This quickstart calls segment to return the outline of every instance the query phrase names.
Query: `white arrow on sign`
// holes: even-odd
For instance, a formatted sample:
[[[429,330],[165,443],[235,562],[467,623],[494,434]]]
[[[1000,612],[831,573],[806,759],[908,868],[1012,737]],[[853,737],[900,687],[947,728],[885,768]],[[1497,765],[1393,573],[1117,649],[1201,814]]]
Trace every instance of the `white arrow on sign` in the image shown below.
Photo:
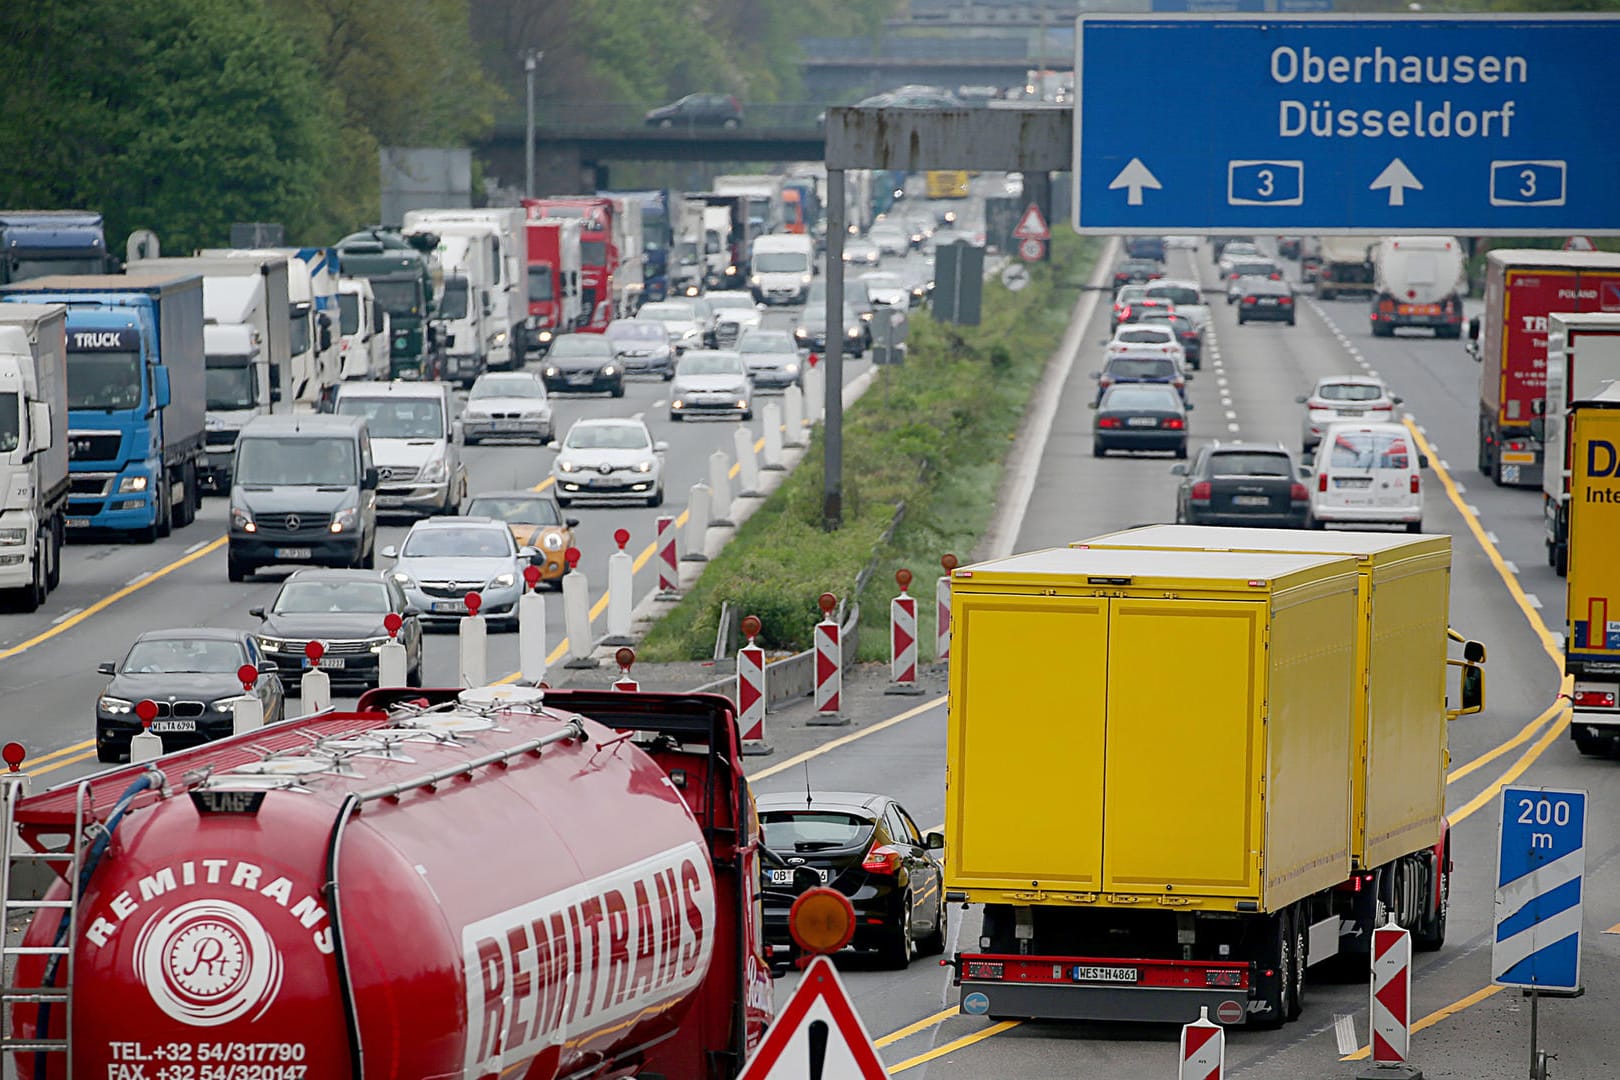
[[[1140,159],[1133,157],[1109,185],[1110,190],[1126,188],[1128,193],[1127,205],[1138,206],[1143,204],[1143,189],[1148,188],[1158,190],[1163,186]]]
[[[1389,206],[1404,206],[1405,189],[1423,190],[1423,185],[1403,162],[1397,157],[1379,174],[1369,186],[1370,190],[1389,189]]]

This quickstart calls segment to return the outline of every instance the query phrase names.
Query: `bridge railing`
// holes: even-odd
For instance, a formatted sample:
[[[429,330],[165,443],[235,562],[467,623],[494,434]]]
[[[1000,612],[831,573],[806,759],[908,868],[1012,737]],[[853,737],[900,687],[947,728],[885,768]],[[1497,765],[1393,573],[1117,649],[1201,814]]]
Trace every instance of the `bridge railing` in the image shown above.
[[[648,120],[649,110],[642,106],[625,103],[536,103],[536,128],[541,131],[622,130],[647,128],[699,136],[725,129],[718,120],[709,118],[675,117],[664,120]],[[739,127],[744,130],[811,130],[819,127],[827,106],[820,103],[790,103],[750,104],[744,103]],[[503,130],[522,127],[525,123],[524,110],[507,108],[497,114],[496,127]]]

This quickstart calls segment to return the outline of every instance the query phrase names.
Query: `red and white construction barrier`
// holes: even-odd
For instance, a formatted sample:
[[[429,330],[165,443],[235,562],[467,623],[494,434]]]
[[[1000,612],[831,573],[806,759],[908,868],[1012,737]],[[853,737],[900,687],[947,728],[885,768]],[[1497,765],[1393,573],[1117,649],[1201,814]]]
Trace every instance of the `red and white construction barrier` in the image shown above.
[[[844,724],[841,706],[842,668],[841,629],[833,614],[837,606],[837,597],[830,593],[823,593],[818,600],[824,618],[814,627],[815,670],[814,711],[809,724]]]
[[[639,683],[631,676],[631,669],[636,659],[636,655],[633,649],[628,647],[620,647],[615,654],[615,660],[620,669],[620,678],[612,685],[612,690],[624,692],[639,692]]]
[[[1372,944],[1371,989],[1371,1059],[1375,1065],[1395,1065],[1407,1062],[1410,1045],[1410,1009],[1411,945],[1410,934],[1393,921],[1373,930]]]
[[[655,546],[658,569],[660,598],[673,599],[679,595],[678,552],[676,518],[669,515],[659,515],[656,520],[656,533]]]
[[[907,591],[912,580],[912,573],[903,567],[894,575],[901,593],[891,601],[890,611],[891,661],[891,683],[886,693],[911,694],[921,693],[921,689],[917,684],[917,601]]]
[[[1207,1007],[1201,1007],[1199,1019],[1184,1025],[1181,1031],[1178,1080],[1222,1080],[1224,1068],[1224,1028],[1209,1020]]]
[[[151,731],[151,726],[156,717],[158,709],[156,702],[149,699],[144,699],[135,705],[135,713],[143,729],[131,737],[129,760],[131,764],[142,763],[160,758],[164,752],[161,737]]]
[[[747,642],[737,652],[736,699],[742,736],[742,750],[745,755],[763,755],[772,752],[765,735],[766,681],[764,649],[755,643],[762,624],[756,616],[749,615],[743,619],[740,628]]]
[[[940,558],[944,574],[936,579],[935,599],[936,609],[935,662],[941,664],[948,663],[951,643],[951,605],[950,582],[951,576],[958,564],[957,556],[948,553]]]

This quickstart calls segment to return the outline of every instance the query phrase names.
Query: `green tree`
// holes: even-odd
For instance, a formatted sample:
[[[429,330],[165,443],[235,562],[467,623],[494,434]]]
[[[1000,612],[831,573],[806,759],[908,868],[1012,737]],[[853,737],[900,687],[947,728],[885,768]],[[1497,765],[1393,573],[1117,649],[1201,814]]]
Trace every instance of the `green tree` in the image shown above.
[[[8,75],[0,112],[0,204],[42,207],[86,207],[103,211],[114,245],[134,227],[154,228],[170,252],[223,243],[233,220],[283,221],[294,235],[324,234],[338,225],[321,204],[317,179],[336,153],[335,117],[312,69],[260,6],[227,0],[5,0],[0,66]]]

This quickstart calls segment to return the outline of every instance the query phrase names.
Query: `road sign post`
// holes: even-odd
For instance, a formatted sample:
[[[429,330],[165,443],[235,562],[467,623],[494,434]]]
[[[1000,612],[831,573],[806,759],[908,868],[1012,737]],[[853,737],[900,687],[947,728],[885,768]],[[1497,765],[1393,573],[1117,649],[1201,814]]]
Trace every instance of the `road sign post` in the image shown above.
[[[1073,225],[1079,233],[1315,233],[1513,235],[1556,233],[1620,234],[1620,140],[1594,137],[1581,102],[1620,100],[1620,68],[1611,58],[1620,20],[1612,16],[1351,16],[1271,14],[1085,15],[1077,21]],[[1127,110],[1115,108],[1118,87],[1131,83],[1144,50],[1179,59],[1155,75],[1155,90],[1185,104],[1186,127],[1203,133],[1196,144],[1164,142]]]
[[[1492,981],[1498,985],[1524,988],[1531,1000],[1530,1062],[1532,1076],[1542,1075],[1545,1065],[1538,1045],[1539,999],[1540,995],[1574,996],[1581,993],[1580,966],[1587,793],[1581,790],[1505,787],[1502,796],[1492,959]]]

